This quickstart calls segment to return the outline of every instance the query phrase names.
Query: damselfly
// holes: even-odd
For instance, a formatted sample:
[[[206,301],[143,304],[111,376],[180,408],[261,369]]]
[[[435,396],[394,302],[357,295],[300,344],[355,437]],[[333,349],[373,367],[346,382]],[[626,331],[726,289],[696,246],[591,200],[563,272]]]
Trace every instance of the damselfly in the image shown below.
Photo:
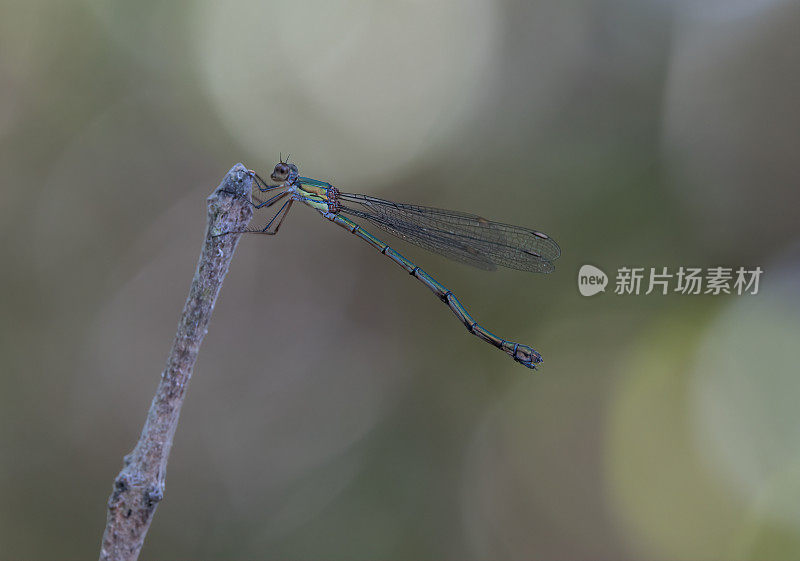
[[[561,251],[557,243],[547,235],[531,229],[494,222],[473,214],[408,204],[397,203],[366,195],[343,193],[329,183],[300,176],[296,165],[280,161],[269,177],[280,185],[269,186],[256,172],[249,171],[258,189],[254,194],[254,208],[267,208],[285,199],[279,209],[263,228],[247,230],[253,233],[276,235],[294,201],[300,201],[317,210],[325,217],[368,243],[426,286],[447,306],[472,334],[504,351],[520,364],[533,369],[542,361],[541,355],[531,347],[503,339],[488,331],[474,320],[452,292],[429,275],[418,266],[352,221],[348,216],[363,220],[410,243],[452,259],[486,270],[494,270],[499,266],[531,272],[548,273],[554,270],[553,261],[560,256]]]

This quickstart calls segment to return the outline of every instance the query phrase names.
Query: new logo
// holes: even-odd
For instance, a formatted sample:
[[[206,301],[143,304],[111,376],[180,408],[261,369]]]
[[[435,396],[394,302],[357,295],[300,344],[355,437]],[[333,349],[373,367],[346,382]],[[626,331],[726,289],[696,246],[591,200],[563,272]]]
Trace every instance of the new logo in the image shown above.
[[[592,296],[600,292],[604,292],[608,282],[608,276],[601,270],[594,266],[586,264],[581,267],[578,273],[578,286],[580,293],[584,296]]]

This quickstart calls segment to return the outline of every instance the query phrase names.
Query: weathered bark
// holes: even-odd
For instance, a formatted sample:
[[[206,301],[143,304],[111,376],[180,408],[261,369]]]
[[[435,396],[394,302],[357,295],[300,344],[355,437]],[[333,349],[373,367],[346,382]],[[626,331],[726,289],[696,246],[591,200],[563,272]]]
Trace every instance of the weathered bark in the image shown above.
[[[226,234],[244,231],[252,216],[252,206],[250,202],[252,178],[242,164],[238,164],[230,170],[221,183],[208,199],[208,227],[198,264],[180,320],[174,342],[139,440],[131,453],[124,458],[124,467],[115,479],[112,493],[108,501],[107,523],[102,541],[100,560],[133,560],[137,559],[157,506],[164,496],[166,467],[181,409],[201,343],[206,333],[216,300],[241,234]]]

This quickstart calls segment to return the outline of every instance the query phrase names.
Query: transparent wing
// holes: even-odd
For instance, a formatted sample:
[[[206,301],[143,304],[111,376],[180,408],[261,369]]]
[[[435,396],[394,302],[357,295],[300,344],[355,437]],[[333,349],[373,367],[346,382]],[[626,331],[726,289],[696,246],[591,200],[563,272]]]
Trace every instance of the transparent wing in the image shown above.
[[[359,194],[340,193],[341,212],[367,221],[377,227],[411,243],[454,260],[487,270],[494,270],[499,266],[526,271],[547,273],[555,269],[552,262],[560,256],[561,251],[557,243],[545,234],[528,228],[493,222],[476,215],[454,211],[394,202]]]

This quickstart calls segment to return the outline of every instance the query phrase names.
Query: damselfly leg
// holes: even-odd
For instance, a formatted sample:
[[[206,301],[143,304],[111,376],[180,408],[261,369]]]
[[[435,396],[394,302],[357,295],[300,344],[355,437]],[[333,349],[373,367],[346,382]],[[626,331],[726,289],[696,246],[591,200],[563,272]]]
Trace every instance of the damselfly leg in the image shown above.
[[[281,184],[272,186],[267,184],[264,179],[259,176],[258,173],[252,170],[248,170],[248,172],[254,180],[258,189],[262,192],[266,192],[283,187],[285,185]]]
[[[255,233],[267,235],[276,235],[279,229],[289,212],[294,201],[292,198],[287,201],[286,200],[276,213],[262,229],[248,229],[246,233]],[[281,197],[287,195],[287,193],[281,193]],[[274,230],[270,228],[275,224]]]
[[[258,202],[253,204],[254,208],[259,209],[266,207],[269,207],[288,194],[287,192],[282,192],[272,197],[267,200],[261,200],[254,196]]]

